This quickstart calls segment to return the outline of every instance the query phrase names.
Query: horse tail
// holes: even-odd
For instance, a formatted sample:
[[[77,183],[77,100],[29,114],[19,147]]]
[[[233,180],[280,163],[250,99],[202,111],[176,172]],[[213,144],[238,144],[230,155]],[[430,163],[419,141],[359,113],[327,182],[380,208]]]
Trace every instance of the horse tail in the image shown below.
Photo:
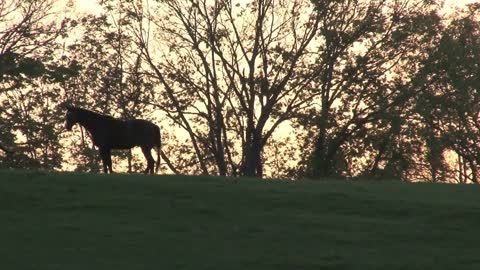
[[[159,174],[158,173],[160,165],[161,155],[161,134],[160,129],[157,125],[156,127],[155,132],[156,133],[156,137],[158,137],[158,145],[155,146],[157,154],[156,168],[155,173]]]
[[[11,154],[14,153],[14,150],[8,148],[2,144],[0,144],[0,149],[7,153],[7,154]]]

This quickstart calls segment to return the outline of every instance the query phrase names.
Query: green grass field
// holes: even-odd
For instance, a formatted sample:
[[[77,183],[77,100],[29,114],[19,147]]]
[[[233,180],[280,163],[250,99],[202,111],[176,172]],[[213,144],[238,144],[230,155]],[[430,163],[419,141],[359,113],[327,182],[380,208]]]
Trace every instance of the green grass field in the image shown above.
[[[480,269],[480,187],[473,185],[415,184],[388,182],[303,181],[297,182],[265,181],[246,179],[237,181],[222,178],[126,175],[106,175],[5,171],[0,171],[0,269],[64,270],[123,269],[223,269],[283,269],[287,270],[304,269],[420,269]]]

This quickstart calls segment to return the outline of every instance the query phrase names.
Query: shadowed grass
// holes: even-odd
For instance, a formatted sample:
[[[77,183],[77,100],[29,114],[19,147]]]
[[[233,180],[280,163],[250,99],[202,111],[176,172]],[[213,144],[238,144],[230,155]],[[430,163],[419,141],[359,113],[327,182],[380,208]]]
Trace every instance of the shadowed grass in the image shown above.
[[[410,184],[395,182],[349,182],[331,181],[271,182],[248,179],[237,181],[226,178],[125,175],[109,175],[0,171],[0,265],[2,269],[190,269],[387,269],[480,269],[480,235],[477,231],[480,226],[480,191],[478,186],[421,184]]]

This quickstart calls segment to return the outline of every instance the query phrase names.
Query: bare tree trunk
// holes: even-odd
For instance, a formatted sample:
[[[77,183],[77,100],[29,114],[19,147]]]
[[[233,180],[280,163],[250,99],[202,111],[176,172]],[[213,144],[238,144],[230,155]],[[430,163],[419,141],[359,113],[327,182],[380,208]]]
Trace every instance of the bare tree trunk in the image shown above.
[[[261,156],[263,147],[262,147],[259,136],[253,135],[250,141],[250,143],[245,146],[244,153],[244,164],[243,169],[241,174],[245,176],[263,178],[263,168],[262,164],[263,164]]]
[[[458,175],[459,183],[464,183],[463,170],[463,165],[462,158],[457,152],[458,168]]]
[[[471,171],[472,175],[471,179],[472,181],[473,182],[478,184],[478,170],[475,163],[473,159],[469,158],[468,157],[467,161]]]

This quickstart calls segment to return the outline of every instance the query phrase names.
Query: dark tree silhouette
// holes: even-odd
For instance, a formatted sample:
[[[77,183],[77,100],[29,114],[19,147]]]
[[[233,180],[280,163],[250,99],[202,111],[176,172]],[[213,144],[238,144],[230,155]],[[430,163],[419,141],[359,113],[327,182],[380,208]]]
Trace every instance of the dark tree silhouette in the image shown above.
[[[382,159],[395,132],[400,132],[395,121],[397,112],[407,108],[410,100],[419,92],[408,86],[410,74],[416,74],[416,62],[421,59],[424,47],[432,46],[439,18],[435,11],[437,7],[430,2],[420,1],[314,1],[320,17],[319,34],[320,43],[319,58],[312,68],[320,73],[313,82],[314,91],[318,93],[320,103],[313,113],[306,114],[302,120],[305,125],[315,127],[317,133],[314,140],[308,138],[313,146],[313,152],[308,163],[308,174],[317,177],[352,174],[346,169],[352,161],[349,153],[351,149],[360,149],[362,146],[352,144],[354,139],[361,143],[363,138],[383,122],[390,126],[390,131],[374,151],[375,159]],[[373,161],[372,169],[376,168],[378,162]],[[354,173],[365,170],[361,168]],[[362,155],[367,158],[367,152]]]
[[[53,106],[60,101],[59,92],[56,84],[60,81],[69,76],[70,68],[59,65],[54,56],[59,48],[57,41],[64,37],[70,26],[70,19],[58,20],[55,16],[57,11],[54,0],[25,1],[17,0],[0,0],[0,132],[0,140],[7,145],[15,145],[16,153],[13,158],[1,162],[2,166],[13,167],[41,167],[49,169],[59,169],[62,163],[59,140],[59,131],[56,127],[58,120]]]
[[[311,105],[316,95],[307,88],[313,77],[305,72],[317,73],[305,68],[316,60],[311,55],[319,50],[314,41],[320,20],[317,13],[308,1],[283,1],[261,0],[235,4],[231,1],[198,1],[178,0],[159,3],[154,12],[139,5],[132,5],[138,24],[134,30],[145,58],[153,74],[163,86],[162,97],[156,105],[175,123],[187,132],[200,172],[204,174],[264,176],[264,149],[280,124],[295,117],[298,112]],[[157,45],[161,47],[161,52],[155,49]]]
[[[453,150],[459,157],[468,170],[462,167],[457,171],[458,181],[463,182],[467,180],[479,183],[480,155],[480,147],[478,143],[480,136],[480,75],[478,66],[480,62],[480,27],[479,16],[480,4],[475,4],[468,7],[442,31],[441,39],[439,44],[426,61],[425,68],[418,76],[422,78],[420,86],[426,89],[416,105],[425,127],[430,131],[430,138],[435,138],[437,144],[430,148],[433,154],[436,147],[442,149],[437,151]],[[448,174],[444,166],[435,166],[431,167],[436,169],[440,174]],[[431,160],[435,164],[444,163],[444,160]],[[437,178],[436,174],[432,176],[433,180]]]

